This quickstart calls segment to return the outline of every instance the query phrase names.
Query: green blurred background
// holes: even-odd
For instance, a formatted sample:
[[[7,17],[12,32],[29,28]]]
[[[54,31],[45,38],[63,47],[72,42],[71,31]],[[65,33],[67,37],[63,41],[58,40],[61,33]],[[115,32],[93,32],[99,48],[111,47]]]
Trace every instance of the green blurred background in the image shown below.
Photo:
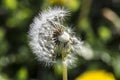
[[[75,31],[77,36],[81,38],[84,42],[86,46],[84,47],[85,51],[83,51],[84,54],[80,56],[77,67],[68,70],[68,79],[70,80],[74,80],[79,76],[85,72],[91,70],[104,70],[112,74],[116,79],[116,80],[120,80],[120,0],[0,0],[0,80],[61,80],[61,74],[62,70],[58,63],[56,66],[55,64],[55,68],[51,67],[43,67],[45,66],[40,64],[40,63],[32,52],[28,45],[28,41],[27,37],[29,29],[29,25],[31,24],[33,19],[40,11],[45,9],[51,6],[63,6],[71,11],[71,16],[68,18],[67,23],[68,25],[72,25],[72,27]]]

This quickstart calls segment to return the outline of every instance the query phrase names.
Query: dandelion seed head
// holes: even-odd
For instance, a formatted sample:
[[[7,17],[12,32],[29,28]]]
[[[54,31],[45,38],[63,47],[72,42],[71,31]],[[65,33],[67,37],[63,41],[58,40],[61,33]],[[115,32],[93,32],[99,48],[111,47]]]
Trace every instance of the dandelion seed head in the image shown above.
[[[67,66],[71,65],[75,65],[74,64],[77,59],[74,55],[79,54],[81,47],[82,43],[81,40],[76,37],[73,33],[74,33],[69,27],[65,27],[62,23],[65,19],[66,16],[69,15],[69,11],[59,7],[60,8],[56,7],[54,8],[50,8],[41,12],[38,16],[34,18],[33,22],[30,26],[29,35],[28,33],[29,40],[29,44],[33,52],[37,57],[37,59],[41,62],[45,63],[45,65],[51,65],[57,63],[57,60],[58,62],[60,58],[58,57],[61,57],[61,53],[60,55],[59,52],[66,47],[68,47],[68,49],[66,53],[66,57],[64,61],[64,62]]]

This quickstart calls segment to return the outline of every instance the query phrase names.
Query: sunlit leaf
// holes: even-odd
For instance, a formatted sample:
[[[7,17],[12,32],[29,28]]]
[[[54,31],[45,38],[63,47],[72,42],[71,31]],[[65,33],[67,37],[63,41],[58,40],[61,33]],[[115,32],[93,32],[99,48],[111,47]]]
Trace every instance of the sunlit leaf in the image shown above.
[[[18,4],[17,0],[3,0],[4,5],[9,9],[12,9],[13,10],[17,8]]]
[[[104,40],[109,40],[112,36],[112,34],[110,30],[108,30],[110,29],[104,26],[101,26],[98,31],[100,38]]]
[[[22,67],[22,69],[21,67],[17,73],[17,80],[29,80],[27,79],[28,77],[28,72],[26,68]]]
[[[69,9],[73,11],[79,10],[77,9],[80,7],[81,1],[79,0],[65,0],[66,4],[64,5],[68,6]]]

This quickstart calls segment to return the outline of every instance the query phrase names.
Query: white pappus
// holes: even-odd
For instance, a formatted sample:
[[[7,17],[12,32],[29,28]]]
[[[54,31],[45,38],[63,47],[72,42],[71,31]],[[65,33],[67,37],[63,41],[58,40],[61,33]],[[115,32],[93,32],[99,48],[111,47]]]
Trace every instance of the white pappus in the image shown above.
[[[41,12],[37,17],[35,17],[33,22],[30,26],[29,35],[28,33],[29,40],[29,44],[33,52],[34,53],[35,53],[39,61],[43,62],[48,65],[53,65],[51,64],[57,63],[57,60],[60,59],[61,55],[56,53],[56,50],[60,50],[64,49],[64,47],[68,46],[69,48],[70,49],[68,54],[66,54],[66,58],[65,58],[64,62],[68,67],[74,65],[75,65],[77,59],[76,54],[79,54],[82,46],[82,42],[72,33],[74,33],[69,27],[65,27],[63,24],[65,17],[69,15],[69,11],[63,8],[57,7],[53,7],[55,8],[50,8]]]

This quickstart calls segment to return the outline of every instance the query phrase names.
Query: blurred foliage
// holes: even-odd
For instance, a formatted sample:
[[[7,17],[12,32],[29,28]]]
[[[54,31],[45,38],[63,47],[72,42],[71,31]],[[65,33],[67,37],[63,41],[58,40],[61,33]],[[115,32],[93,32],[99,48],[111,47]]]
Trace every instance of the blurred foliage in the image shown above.
[[[17,80],[27,80],[28,76],[28,73],[26,68],[21,68],[17,73]]]
[[[6,8],[13,10],[17,8],[18,4],[19,3],[15,0],[10,0],[12,1],[8,0],[3,0],[3,4],[4,4]]]
[[[91,73],[90,72],[91,78],[95,76],[93,75],[99,73],[99,69],[102,70],[100,69],[110,72],[110,75],[106,72],[101,73],[102,75],[107,74],[103,76],[109,75],[113,76],[117,79],[115,80],[120,80],[120,24],[119,26],[120,20],[120,0],[0,0],[0,80],[61,80],[61,75],[62,71],[61,67],[58,62],[54,67],[45,67],[39,63],[36,59],[34,53],[33,55],[30,49],[29,50],[27,35],[29,30],[29,26],[31,23],[34,17],[42,10],[47,8],[51,6],[63,6],[71,11],[71,15],[68,20],[67,22],[70,26],[70,24],[74,24],[73,28],[77,34],[76,35],[81,38],[84,43],[86,43],[84,47],[83,48],[83,53],[85,53],[80,56],[78,63],[78,67],[73,68],[68,70],[68,76],[69,80],[75,80],[78,76],[78,78],[84,75],[86,78],[81,80],[88,80],[89,76],[85,74],[87,74],[89,70],[98,70],[98,72],[94,73],[95,74]]]

